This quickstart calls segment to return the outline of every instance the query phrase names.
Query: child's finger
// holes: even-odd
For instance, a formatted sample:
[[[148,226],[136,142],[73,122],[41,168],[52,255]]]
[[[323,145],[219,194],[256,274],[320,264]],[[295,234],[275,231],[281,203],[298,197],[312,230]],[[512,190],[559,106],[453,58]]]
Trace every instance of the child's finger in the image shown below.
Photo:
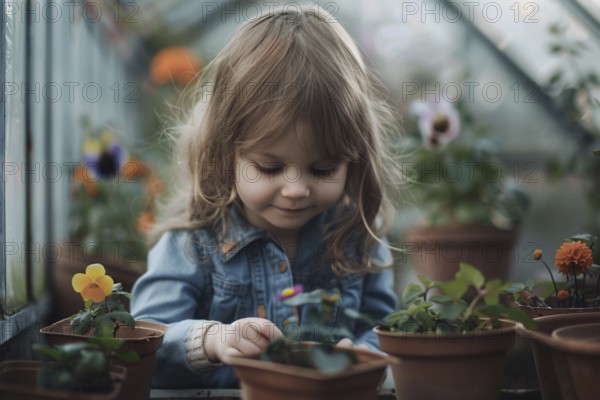
[[[341,339],[337,344],[337,346],[341,347],[352,348],[354,345],[352,341],[348,338],[343,338],[345,339]]]
[[[251,330],[255,331],[257,334],[265,337],[269,340],[274,340],[278,338],[283,336],[283,334],[279,328],[272,322],[266,319],[262,318],[254,318],[245,318],[235,321],[232,325],[237,325],[242,331],[242,336],[248,336],[248,334],[244,334]]]

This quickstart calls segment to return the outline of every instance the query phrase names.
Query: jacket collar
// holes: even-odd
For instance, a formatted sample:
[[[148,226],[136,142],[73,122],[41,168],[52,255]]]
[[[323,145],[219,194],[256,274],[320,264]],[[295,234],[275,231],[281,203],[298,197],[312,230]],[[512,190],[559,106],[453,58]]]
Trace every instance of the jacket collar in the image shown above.
[[[236,203],[229,205],[229,217],[225,236],[219,235],[219,250],[222,260],[226,262],[236,255],[239,251],[254,241],[267,235],[265,231],[258,228],[252,225],[247,222],[239,205]],[[221,231],[222,224],[217,228]]]
[[[218,245],[221,258],[225,263],[236,255],[240,251],[251,243],[258,239],[272,237],[269,233],[248,223],[239,204],[236,203],[229,205],[229,213],[228,224],[225,236],[218,235],[220,239]],[[301,243],[305,240],[312,240],[319,236],[320,228],[330,212],[325,212],[311,219],[302,230],[300,239]],[[221,231],[222,225],[219,225],[218,231]]]

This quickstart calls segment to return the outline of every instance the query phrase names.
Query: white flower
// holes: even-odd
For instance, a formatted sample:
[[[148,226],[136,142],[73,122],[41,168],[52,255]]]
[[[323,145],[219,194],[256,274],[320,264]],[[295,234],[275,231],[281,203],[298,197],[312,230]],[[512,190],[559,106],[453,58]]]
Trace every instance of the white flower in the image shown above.
[[[444,147],[458,136],[460,129],[460,120],[458,112],[451,103],[442,100],[437,102],[412,102],[410,108],[411,112],[418,117],[418,126],[423,139],[424,146],[431,150],[436,150]]]

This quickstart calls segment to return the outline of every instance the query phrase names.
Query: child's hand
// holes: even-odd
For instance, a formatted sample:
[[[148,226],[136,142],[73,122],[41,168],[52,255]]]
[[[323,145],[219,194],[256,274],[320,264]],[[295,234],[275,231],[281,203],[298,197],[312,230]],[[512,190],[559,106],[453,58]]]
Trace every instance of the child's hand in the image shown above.
[[[337,344],[337,346],[349,348],[357,348],[362,349],[369,350],[368,346],[364,344],[355,345],[352,340],[348,338],[345,338],[340,340]]]
[[[269,342],[284,335],[275,324],[267,319],[259,318],[244,318],[229,324],[218,324],[213,326],[207,334],[204,346],[207,357],[212,361],[226,363],[228,358],[234,356],[255,356],[261,353],[268,346]]]

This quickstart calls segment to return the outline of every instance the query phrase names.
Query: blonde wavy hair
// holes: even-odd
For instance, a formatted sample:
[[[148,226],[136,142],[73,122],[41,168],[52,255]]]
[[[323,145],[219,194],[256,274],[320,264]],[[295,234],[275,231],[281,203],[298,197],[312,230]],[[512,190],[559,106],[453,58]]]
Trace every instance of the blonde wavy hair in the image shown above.
[[[348,161],[349,165],[344,198],[337,207],[335,220],[325,229],[326,260],[331,260],[334,272],[341,274],[349,272],[366,272],[375,266],[369,258],[368,253],[393,220],[386,188],[399,177],[389,144],[399,125],[398,117],[387,106],[366,66],[359,50],[349,35],[332,15],[313,4],[274,10],[249,21],[240,28],[224,48],[204,70],[193,93],[195,105],[175,131],[177,138],[176,154],[178,167],[176,191],[163,209],[165,211],[151,232],[149,242],[154,243],[166,230],[208,228],[217,233],[219,225],[224,233],[227,228],[228,206],[234,204],[241,205],[235,190],[233,169],[235,153],[272,140],[295,126],[298,121],[307,121],[318,144],[329,157]],[[343,250],[348,243],[356,246],[358,258],[349,257]]]

